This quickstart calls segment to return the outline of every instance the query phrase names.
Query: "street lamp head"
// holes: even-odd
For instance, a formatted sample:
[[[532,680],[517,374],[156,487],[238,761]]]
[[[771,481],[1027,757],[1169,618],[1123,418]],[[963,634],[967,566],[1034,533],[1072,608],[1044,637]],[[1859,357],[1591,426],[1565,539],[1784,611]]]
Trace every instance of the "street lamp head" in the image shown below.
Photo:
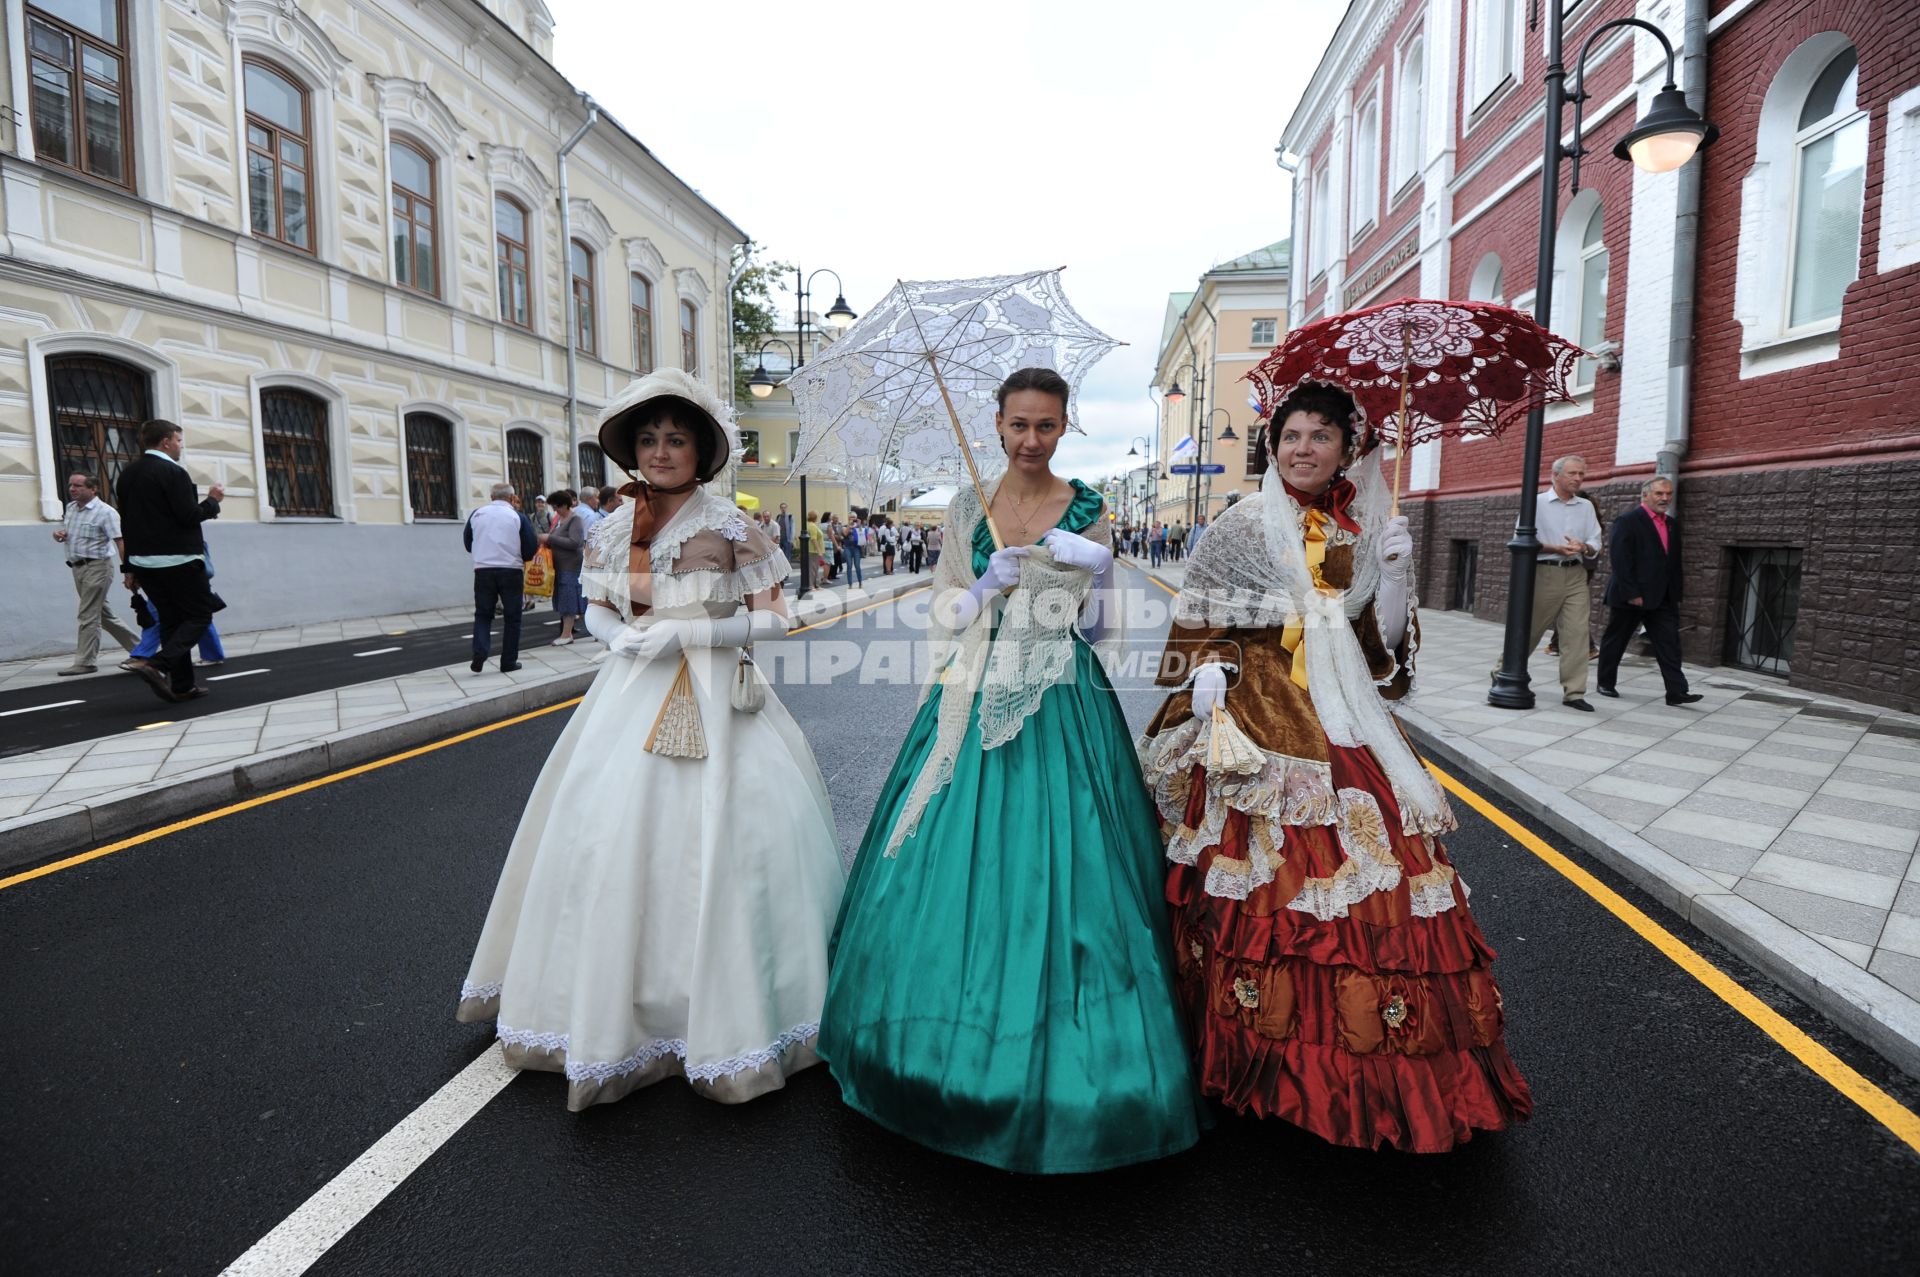
[[[1136,457],[1140,455],[1136,446],[1130,446],[1129,450],[1126,455],[1129,457]]]
[[[1218,442],[1236,442],[1239,437],[1233,430],[1230,423],[1222,431],[1218,437]]]
[[[1186,393],[1176,378],[1172,385],[1164,393],[1164,398],[1168,403],[1178,404],[1186,397]]]
[[[757,399],[766,399],[770,397],[776,384],[775,379],[765,370],[763,361],[747,382],[751,395]]]
[[[1657,94],[1647,112],[1614,147],[1616,158],[1628,159],[1644,172],[1665,173],[1679,169],[1700,149],[1712,144],[1719,132],[1717,126],[1705,120],[1687,104],[1684,92],[1670,84]]]
[[[826,313],[825,319],[837,332],[844,332],[854,321],[857,317],[856,313],[851,309],[843,295],[836,295],[835,301]]]

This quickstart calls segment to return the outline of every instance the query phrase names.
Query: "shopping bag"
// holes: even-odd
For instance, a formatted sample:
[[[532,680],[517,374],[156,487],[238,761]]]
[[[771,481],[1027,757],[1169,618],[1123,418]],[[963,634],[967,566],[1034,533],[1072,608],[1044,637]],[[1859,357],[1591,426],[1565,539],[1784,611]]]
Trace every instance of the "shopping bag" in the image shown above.
[[[527,561],[523,570],[523,588],[526,595],[545,598],[551,598],[554,592],[554,570],[551,550],[543,547],[536,553],[535,557]]]

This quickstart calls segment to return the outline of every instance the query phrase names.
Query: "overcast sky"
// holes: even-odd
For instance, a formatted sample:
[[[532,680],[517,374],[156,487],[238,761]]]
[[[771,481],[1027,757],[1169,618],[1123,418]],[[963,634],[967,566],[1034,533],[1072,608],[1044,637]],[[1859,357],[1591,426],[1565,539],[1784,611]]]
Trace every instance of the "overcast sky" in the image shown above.
[[[1066,290],[1085,318],[1129,344],[1105,357],[1082,386],[1078,413],[1087,433],[1062,444],[1056,471],[1090,478],[1122,469],[1130,437],[1152,432],[1155,411],[1146,397],[1168,292],[1190,289],[1208,267],[1289,235],[1289,184],[1272,151],[1345,6],[1307,0],[979,0],[939,5],[887,0],[770,4],[752,0],[661,4],[595,0],[551,0],[558,66],[777,259],[838,271],[853,309],[864,313],[897,278],[957,278],[1067,265]],[[819,277],[815,310],[832,303],[832,279]]]

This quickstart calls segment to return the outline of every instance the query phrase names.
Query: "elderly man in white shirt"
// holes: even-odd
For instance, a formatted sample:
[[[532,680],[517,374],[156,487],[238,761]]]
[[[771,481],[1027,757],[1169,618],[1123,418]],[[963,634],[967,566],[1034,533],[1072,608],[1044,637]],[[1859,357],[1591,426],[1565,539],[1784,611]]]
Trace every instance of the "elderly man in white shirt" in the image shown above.
[[[1579,494],[1588,468],[1584,457],[1566,456],[1553,462],[1551,486],[1537,496],[1536,527],[1540,548],[1536,560],[1531,635],[1527,649],[1530,654],[1550,628],[1559,634],[1559,672],[1565,706],[1592,713],[1594,707],[1585,700],[1589,660],[1591,601],[1587,563],[1600,553],[1601,531],[1593,503]]]

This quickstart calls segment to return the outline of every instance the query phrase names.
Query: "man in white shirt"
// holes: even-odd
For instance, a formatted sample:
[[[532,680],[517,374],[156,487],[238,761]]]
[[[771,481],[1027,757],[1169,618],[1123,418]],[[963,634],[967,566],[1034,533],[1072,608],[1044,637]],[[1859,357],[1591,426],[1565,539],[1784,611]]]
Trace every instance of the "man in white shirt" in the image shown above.
[[[536,554],[540,545],[530,519],[514,507],[515,488],[509,483],[494,484],[489,504],[473,512],[466,521],[463,539],[472,556],[474,572],[475,618],[470,669],[480,672],[490,652],[490,631],[496,604],[504,610],[504,634],[500,669],[504,674],[517,670],[522,616],[522,598],[525,562]]]
[[[1585,700],[1589,659],[1591,600],[1587,562],[1599,554],[1601,535],[1597,514],[1590,500],[1579,494],[1588,468],[1583,457],[1569,455],[1553,462],[1551,486],[1536,497],[1536,530],[1540,548],[1536,559],[1531,634],[1527,649],[1530,655],[1548,629],[1555,629],[1559,635],[1559,669],[1564,705],[1591,713],[1594,707]]]
[[[52,534],[54,540],[63,545],[79,599],[79,633],[73,665],[57,672],[64,677],[95,672],[100,632],[103,628],[130,653],[138,646],[139,638],[115,616],[107,597],[113,581],[114,565],[127,559],[118,512],[98,497],[97,481],[90,473],[78,472],[69,475],[67,490],[70,501],[61,528]]]

